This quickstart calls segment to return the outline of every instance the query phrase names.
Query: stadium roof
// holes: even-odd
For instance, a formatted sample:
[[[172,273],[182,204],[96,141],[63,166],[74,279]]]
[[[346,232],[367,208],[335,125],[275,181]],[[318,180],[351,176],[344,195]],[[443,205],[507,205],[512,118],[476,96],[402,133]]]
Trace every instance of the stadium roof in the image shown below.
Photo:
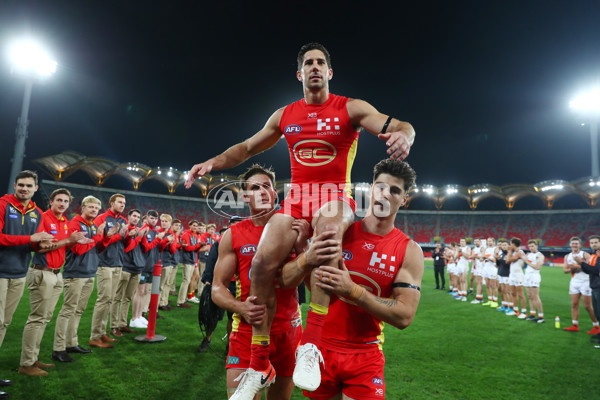
[[[438,209],[442,209],[445,202],[451,198],[460,198],[465,200],[471,209],[476,209],[480,201],[490,197],[502,199],[508,209],[512,209],[516,202],[522,198],[532,196],[540,198],[550,210],[557,199],[570,194],[578,195],[591,207],[596,207],[600,194],[600,178],[584,177],[571,182],[560,180],[547,180],[530,185],[524,184],[511,184],[500,186],[489,184],[477,184],[468,187],[450,184],[439,187],[421,183],[409,191],[408,205],[413,200],[420,197],[430,198]],[[149,180],[156,180],[163,184],[171,195],[186,180],[188,171],[183,172],[171,167],[151,167],[141,163],[133,162],[119,163],[109,159],[98,157],[87,157],[71,150],[63,153],[48,156],[34,160],[35,163],[44,168],[55,181],[63,181],[76,171],[83,170],[96,185],[103,185],[111,175],[121,175],[131,182],[133,189],[138,190],[142,183]],[[207,175],[195,181],[193,185],[199,188],[205,197],[212,188],[225,182],[237,180],[237,176],[227,175]],[[368,191],[369,183],[355,183],[353,189],[355,195]],[[284,193],[289,180],[277,181],[277,189],[279,193]]]

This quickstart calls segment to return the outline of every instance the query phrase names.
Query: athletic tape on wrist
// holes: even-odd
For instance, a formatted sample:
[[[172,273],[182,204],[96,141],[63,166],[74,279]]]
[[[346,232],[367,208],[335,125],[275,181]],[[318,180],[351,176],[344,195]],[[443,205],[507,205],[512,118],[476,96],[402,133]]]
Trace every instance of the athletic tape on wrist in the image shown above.
[[[382,134],[386,133],[388,127],[392,119],[392,116],[388,116],[388,117],[383,127],[381,132]]]
[[[351,290],[349,297],[354,301],[357,301],[362,295],[365,290],[363,287],[355,283]]]

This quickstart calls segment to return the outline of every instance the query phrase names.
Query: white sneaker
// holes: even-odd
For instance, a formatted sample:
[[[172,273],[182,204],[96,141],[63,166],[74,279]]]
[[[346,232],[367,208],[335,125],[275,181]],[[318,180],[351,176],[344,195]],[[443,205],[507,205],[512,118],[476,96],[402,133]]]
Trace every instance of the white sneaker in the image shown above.
[[[467,297],[466,296],[462,296],[461,299],[461,301],[466,302],[467,301]]]
[[[139,319],[147,326],[148,325],[148,321],[145,317],[141,316]]]
[[[250,368],[245,371],[237,378],[233,381],[240,381],[240,382],[235,392],[229,400],[253,400],[255,395],[261,391],[264,388],[269,386],[275,382],[275,370],[269,362],[269,370],[264,372],[256,371]]]
[[[199,299],[194,296],[195,297],[190,298],[192,299],[187,299],[188,302],[198,304],[200,303]]]
[[[323,357],[319,349],[313,343],[307,343],[298,348],[296,354],[296,363],[293,375],[293,381],[296,386],[304,390],[310,391],[314,391],[320,386],[321,380],[320,367],[319,362],[324,363]]]
[[[147,325],[143,322],[141,318],[137,318],[139,319],[131,319],[129,326],[132,328],[147,328]]]
[[[523,312],[519,314],[518,319],[526,319],[527,317],[526,313],[523,313]]]
[[[470,302],[472,304],[481,304],[482,302],[482,300],[476,299]]]

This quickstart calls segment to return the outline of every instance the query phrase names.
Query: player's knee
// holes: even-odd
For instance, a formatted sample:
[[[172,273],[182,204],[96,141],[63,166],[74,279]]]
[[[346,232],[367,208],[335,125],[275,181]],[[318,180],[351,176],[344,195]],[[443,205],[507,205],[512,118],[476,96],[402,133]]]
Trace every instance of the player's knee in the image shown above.
[[[251,265],[252,270],[255,277],[257,272],[262,274],[273,272],[278,268],[278,263],[271,256],[260,253],[257,253],[252,260]]]

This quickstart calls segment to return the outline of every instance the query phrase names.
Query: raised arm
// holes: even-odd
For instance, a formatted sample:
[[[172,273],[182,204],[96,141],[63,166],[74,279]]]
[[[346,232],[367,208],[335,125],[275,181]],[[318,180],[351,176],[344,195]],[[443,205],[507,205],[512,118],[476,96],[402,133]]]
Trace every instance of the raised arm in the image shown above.
[[[244,141],[232,146],[220,154],[202,163],[194,165],[190,171],[187,179],[185,183],[186,188],[190,188],[195,179],[198,179],[214,170],[220,170],[234,167],[242,163],[251,157],[264,151],[274,146],[281,137],[282,134],[279,125],[284,108],[280,108],[268,120],[263,128],[255,134]]]
[[[349,99],[347,103],[347,109],[351,121],[356,127],[360,126],[375,135],[377,135],[380,140],[385,141],[388,148],[387,153],[392,159],[402,160],[406,158],[410,152],[410,148],[414,142],[415,136],[415,131],[410,123],[401,121],[383,114],[378,111],[370,104],[362,100],[354,99]]]
[[[384,298],[374,295],[361,286],[353,282],[345,265],[340,260],[340,269],[327,266],[322,266],[315,270],[312,276],[313,279],[318,279],[317,285],[323,289],[351,299],[360,307],[375,317],[400,329],[408,327],[412,321],[416,312],[420,298],[420,289],[424,266],[423,252],[416,242],[410,241],[407,247],[405,256],[402,266],[395,277],[392,298]]]

